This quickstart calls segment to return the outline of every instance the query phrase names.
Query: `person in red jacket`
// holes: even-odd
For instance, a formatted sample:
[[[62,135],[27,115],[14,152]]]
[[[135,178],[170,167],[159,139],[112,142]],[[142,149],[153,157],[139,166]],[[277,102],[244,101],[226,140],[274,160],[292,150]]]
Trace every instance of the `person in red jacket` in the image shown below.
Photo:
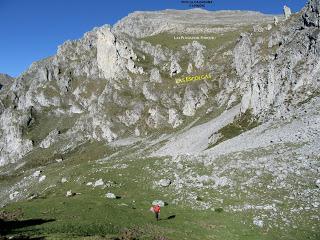
[[[155,215],[157,222],[160,218],[160,205],[154,205],[153,207],[153,211],[155,214]]]

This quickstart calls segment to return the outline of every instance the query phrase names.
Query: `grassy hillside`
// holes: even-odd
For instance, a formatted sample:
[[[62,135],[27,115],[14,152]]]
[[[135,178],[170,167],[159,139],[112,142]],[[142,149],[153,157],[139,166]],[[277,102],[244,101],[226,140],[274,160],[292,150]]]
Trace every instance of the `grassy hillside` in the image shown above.
[[[29,190],[31,199],[10,204],[0,210],[2,218],[7,217],[5,227],[0,230],[5,237],[18,236],[43,237],[47,239],[175,239],[296,239],[317,239],[318,235],[311,234],[310,225],[302,223],[297,229],[288,229],[284,231],[279,228],[258,227],[252,224],[253,213],[247,212],[228,212],[224,210],[228,205],[237,203],[232,197],[214,208],[201,210],[191,203],[176,202],[177,194],[173,186],[163,188],[154,184],[162,177],[171,177],[167,158],[136,158],[131,149],[138,146],[124,147],[112,155],[112,151],[104,152],[100,150],[104,146],[97,143],[88,148],[96,148],[101,155],[101,159],[97,161],[90,151],[78,151],[69,156],[61,163],[53,163],[42,169],[42,175],[46,175],[46,179],[39,184],[35,179]],[[149,210],[152,200],[160,199],[169,204],[161,209],[161,220],[156,222],[154,216]],[[200,174],[207,173],[206,168],[202,164],[184,162],[184,168],[191,167]],[[94,183],[101,178],[109,186],[103,187],[86,186],[88,182]],[[215,199],[219,196],[219,192],[212,191],[207,197]],[[113,193],[119,198],[115,199],[109,199],[104,195],[109,192]],[[66,197],[66,193],[70,190],[77,195]],[[27,176],[33,173],[25,169],[23,176]],[[2,211],[10,213],[17,213],[15,217],[9,216]],[[198,191],[191,186],[184,191]],[[200,202],[206,200],[200,196],[195,200]],[[61,178],[66,178],[68,182],[62,183]]]

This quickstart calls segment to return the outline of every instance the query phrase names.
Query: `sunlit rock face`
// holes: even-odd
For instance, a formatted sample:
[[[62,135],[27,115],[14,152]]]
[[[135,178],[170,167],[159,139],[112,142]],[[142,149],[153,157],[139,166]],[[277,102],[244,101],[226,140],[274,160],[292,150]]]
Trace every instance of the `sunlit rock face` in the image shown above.
[[[276,16],[277,28],[272,26],[275,16],[247,11],[225,11],[211,12],[197,9],[184,11],[168,10],[157,12],[135,12],[121,20],[113,26],[105,25],[88,32],[79,40],[67,41],[58,47],[57,54],[32,64],[29,69],[15,79],[0,74],[0,150],[0,165],[20,161],[27,154],[38,148],[58,153],[66,153],[81,144],[92,141],[103,141],[107,144],[121,138],[162,134],[185,127],[198,119],[208,119],[210,114],[220,114],[239,104],[238,116],[249,111],[262,122],[283,117],[286,113],[314,96],[319,88],[319,0],[311,0],[300,14],[293,15],[286,20],[280,16]],[[183,83],[176,83],[177,78],[201,76],[208,73],[213,78]],[[185,41],[174,39],[175,36],[193,35],[209,36],[211,40],[195,40]]]

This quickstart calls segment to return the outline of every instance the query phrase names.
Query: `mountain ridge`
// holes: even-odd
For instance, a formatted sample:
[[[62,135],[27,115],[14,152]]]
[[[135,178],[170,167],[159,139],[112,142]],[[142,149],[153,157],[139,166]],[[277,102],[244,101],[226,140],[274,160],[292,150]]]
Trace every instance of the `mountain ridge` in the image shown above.
[[[207,21],[205,32],[193,32],[194,22],[181,24],[179,19],[169,25],[158,19],[151,23],[146,19],[141,22],[128,18],[113,26],[105,25],[84,34],[82,39],[66,42],[59,47],[56,55],[34,63],[6,89],[0,92],[0,170],[5,182],[0,182],[0,198],[3,205],[16,201],[18,205],[33,191],[47,192],[49,201],[69,190],[60,186],[61,178],[68,175],[72,187],[86,193],[78,197],[85,200],[92,190],[90,186],[101,178],[109,179],[109,172],[120,182],[125,181],[124,187],[111,182],[108,186],[126,196],[139,187],[149,189],[138,193],[147,198],[152,198],[147,194],[154,191],[161,196],[170,198],[170,206],[187,206],[193,209],[212,212],[221,207],[228,214],[236,213],[241,215],[247,225],[269,230],[278,229],[278,234],[287,234],[293,226],[305,226],[309,232],[299,234],[317,239],[319,217],[315,216],[319,207],[319,129],[320,47],[319,18],[320,0],[311,0],[302,11],[277,21],[270,17],[253,22],[230,27],[228,23],[217,27]],[[192,41],[174,39],[175,35],[188,27],[184,34],[210,35],[213,39]],[[189,76],[198,76],[209,74],[211,78],[178,85],[176,79]],[[45,177],[41,180],[33,176],[35,171],[43,171]],[[95,198],[100,200],[102,192],[95,192]],[[164,188],[159,182],[170,184]]]
[[[231,53],[224,49],[223,55],[218,57],[222,63],[212,72],[212,59],[207,62],[205,55],[216,54],[219,46],[205,44],[214,44],[215,41],[199,43],[195,42],[181,43],[182,51],[150,44],[148,40],[153,34],[145,39],[129,39],[122,31],[118,31],[119,22],[113,27],[106,25],[86,33],[80,40],[68,41],[59,47],[56,55],[32,64],[30,68],[18,78],[6,97],[7,102],[12,102],[14,106],[26,113],[23,121],[32,122],[30,107],[35,111],[39,111],[43,108],[50,107],[58,108],[63,105],[68,106],[66,110],[70,113],[81,114],[88,112],[94,128],[98,127],[103,134],[94,133],[93,138],[111,141],[121,135],[126,135],[125,129],[129,129],[140,136],[142,128],[147,135],[147,128],[155,129],[168,127],[165,118],[175,128],[182,124],[183,118],[195,116],[196,110],[206,104],[209,98],[216,99],[218,108],[225,104],[230,105],[234,102],[240,101],[239,94],[243,96],[241,102],[241,113],[252,109],[255,116],[263,112],[268,113],[268,104],[273,104],[275,94],[268,83],[264,88],[270,88],[264,93],[248,86],[250,79],[258,78],[252,70],[256,63],[261,72],[263,59],[258,52],[265,51],[261,45],[266,45],[262,37],[258,37],[254,46],[251,40],[252,36],[230,29],[225,32],[232,36],[231,41],[232,47],[226,46]],[[228,83],[231,87],[222,87],[219,94],[208,97],[216,87],[207,81],[201,82],[196,85],[181,87],[172,85],[172,78],[188,71],[192,68],[194,72],[209,71],[213,73],[215,78],[229,78],[224,76],[222,68],[231,69],[231,76],[234,80],[230,79]],[[136,96],[151,100],[148,104],[141,104],[141,99],[128,109],[124,110],[124,115],[110,116],[98,113],[108,111],[103,103],[111,101],[115,103],[114,110],[124,108],[128,98],[109,95],[113,89],[122,92],[127,88],[131,90]],[[272,51],[275,45],[282,43],[276,56],[282,56],[281,49],[285,49],[282,42],[287,40],[279,40],[279,31],[267,30],[271,27],[268,20],[263,27],[258,28],[253,24],[248,25],[253,28],[251,35],[265,35],[269,31],[274,32],[268,40],[267,51]],[[99,90],[101,96],[96,96],[94,91],[97,87],[91,85],[93,91],[86,93],[91,82],[86,80],[88,86],[84,88],[77,79],[87,78],[96,80],[91,80],[92,84],[99,84],[106,87]],[[154,92],[155,86],[173,86],[172,90],[167,91],[166,87],[159,93]],[[300,20],[294,20],[300,15],[296,15],[290,20],[294,24],[304,25]],[[281,21],[280,27],[284,30],[290,21]],[[41,95],[36,89],[40,85],[46,86],[46,93],[40,89]],[[275,66],[270,62],[265,71],[270,72]],[[169,78],[163,84],[163,74],[170,74]],[[261,77],[261,83],[251,83],[258,87],[266,81]],[[222,65],[226,59],[232,60],[231,64]],[[91,117],[101,115],[101,120],[98,121]],[[150,115],[146,120],[140,117],[144,114]],[[143,79],[150,78],[150,83],[143,83]],[[137,124],[146,127],[131,129]],[[189,59],[184,66],[178,63]],[[110,129],[118,127],[118,134]],[[118,79],[127,79],[127,83],[118,81]],[[169,98],[177,99],[175,103],[170,102]],[[236,75],[246,80],[238,81]],[[266,57],[271,60],[274,56],[270,55]],[[278,105],[282,106],[283,96]],[[216,34],[215,38],[219,38],[220,34]],[[243,30],[251,29],[245,26]],[[291,91],[289,85],[286,91]],[[28,94],[23,93],[28,88]],[[145,62],[148,55],[149,62]],[[112,85],[105,85],[109,81]],[[74,93],[69,94],[72,88]],[[240,40],[236,39],[240,34]],[[124,124],[125,128],[120,127]]]

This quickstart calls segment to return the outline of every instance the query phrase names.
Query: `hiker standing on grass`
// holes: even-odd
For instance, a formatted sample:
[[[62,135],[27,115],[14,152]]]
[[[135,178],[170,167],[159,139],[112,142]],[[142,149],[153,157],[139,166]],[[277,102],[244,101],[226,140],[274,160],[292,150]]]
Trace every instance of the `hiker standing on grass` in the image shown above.
[[[155,215],[157,222],[160,218],[160,205],[156,204],[158,205],[155,205],[152,207],[153,211],[155,214]]]

